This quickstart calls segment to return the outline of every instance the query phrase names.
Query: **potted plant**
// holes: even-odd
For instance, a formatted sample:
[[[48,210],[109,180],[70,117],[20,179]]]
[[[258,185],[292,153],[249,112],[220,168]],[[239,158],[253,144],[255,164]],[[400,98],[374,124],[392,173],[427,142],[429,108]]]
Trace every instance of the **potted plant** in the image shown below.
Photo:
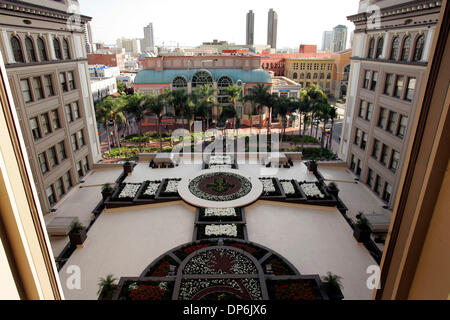
[[[76,221],[71,224],[71,228],[69,234],[70,243],[75,246],[83,244],[87,237],[87,230],[80,222]]]
[[[326,276],[322,277],[321,282],[321,287],[323,291],[327,294],[330,300],[335,301],[343,300],[345,298],[344,297],[341,290],[342,290],[342,282],[341,284],[342,277],[341,277],[330,272],[328,272]]]
[[[132,173],[133,169],[133,164],[129,161],[131,160],[127,159],[123,166],[125,174],[128,175],[130,173]]]
[[[328,190],[330,194],[331,194],[336,198],[337,198],[340,190],[338,188],[336,183],[332,182],[328,185]]]
[[[308,162],[307,163],[308,170],[315,173],[317,170],[317,162],[314,160],[312,160]]]
[[[360,213],[360,217],[358,218],[357,222],[354,227],[354,231],[353,235],[356,240],[361,243],[365,243],[369,241],[370,240],[371,230],[367,218],[362,215],[362,213]]]
[[[103,200],[105,200],[112,195],[114,190],[111,185],[112,184],[107,183],[102,186],[102,192]]]
[[[112,300],[112,298],[114,294],[118,288],[118,285],[115,283],[117,279],[111,274],[110,274],[105,278],[101,278],[98,282],[99,289],[97,293],[98,295],[98,300]]]

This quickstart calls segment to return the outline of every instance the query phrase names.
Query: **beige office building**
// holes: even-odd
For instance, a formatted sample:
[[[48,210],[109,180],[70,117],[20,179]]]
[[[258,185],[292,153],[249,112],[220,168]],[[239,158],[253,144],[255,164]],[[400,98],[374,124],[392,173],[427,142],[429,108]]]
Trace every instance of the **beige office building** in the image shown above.
[[[89,82],[84,34],[84,24],[91,19],[74,13],[77,1],[6,1],[0,0],[0,49],[4,61],[16,111],[19,119],[42,210],[47,213],[68,193],[70,189],[80,183],[96,162],[101,159],[97,127]]]
[[[375,2],[381,9],[380,25],[368,23],[366,9],[372,2],[360,1],[360,13],[347,18],[356,26],[347,99],[347,107],[340,148],[340,156],[347,160],[349,168],[381,198],[389,208],[393,207],[400,180],[411,135],[411,128],[415,121],[420,95],[428,67],[432,42],[441,7],[441,1],[409,1],[386,0]]]

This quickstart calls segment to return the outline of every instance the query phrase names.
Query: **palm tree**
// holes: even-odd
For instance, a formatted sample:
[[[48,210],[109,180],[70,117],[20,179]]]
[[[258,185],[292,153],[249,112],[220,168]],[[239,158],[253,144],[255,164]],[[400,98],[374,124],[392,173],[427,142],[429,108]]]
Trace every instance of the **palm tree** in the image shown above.
[[[111,150],[111,145],[109,127],[109,119],[107,116],[107,112],[105,108],[103,106],[99,105],[97,106],[96,107],[96,118],[97,122],[101,123],[105,126],[107,138],[108,146],[109,153]]]
[[[247,94],[247,95],[242,97],[242,102],[243,104],[250,103],[251,105],[248,116],[251,124],[250,127],[250,134],[252,134],[253,122],[253,115],[256,103],[255,98],[252,94]]]
[[[282,133],[280,145],[283,143],[283,139],[285,135],[286,131],[287,119],[287,115],[293,111],[291,110],[294,110],[296,106],[295,102],[291,99],[284,97],[273,97],[273,103],[274,113],[280,116],[282,125]]]
[[[103,298],[112,298],[113,294],[117,290],[118,286],[115,282],[118,280],[111,274],[110,274],[105,278],[101,278],[98,282],[99,289],[97,293],[97,294]]]
[[[211,84],[204,84],[194,89],[194,95],[198,103],[204,102],[204,106],[202,107],[206,107],[206,114],[204,115],[207,121],[207,126],[209,129],[209,119],[211,118],[212,112],[212,108],[218,105],[217,104],[217,103],[215,94],[217,90],[213,88]]]
[[[105,115],[108,122],[111,121],[113,122],[114,137],[118,147],[118,151],[120,155],[121,152],[120,139],[118,133],[118,124],[125,122],[126,118],[124,114],[124,108],[126,103],[125,98],[121,96],[117,98],[114,98],[110,96],[101,102],[99,107],[104,109]]]
[[[188,97],[189,99],[188,93],[186,89],[176,89],[172,91],[172,102],[174,106],[176,116],[177,115],[179,115],[182,121],[182,127],[184,127],[184,123],[185,117],[188,112],[186,109],[187,109]]]
[[[328,109],[328,114],[329,118],[331,121],[331,130],[328,142],[328,149],[332,150],[332,140],[333,136],[334,122],[338,117],[337,109],[334,105],[330,105]]]
[[[164,95],[158,95],[154,94],[152,95],[146,95],[145,104],[145,109],[151,114],[155,115],[157,119],[157,123],[160,143],[160,151],[162,151],[162,142],[161,123],[164,116],[164,110],[166,106],[165,98]]]
[[[236,131],[237,125],[236,127],[237,117],[237,102],[241,97],[243,91],[242,87],[234,85],[232,85],[228,87],[223,90],[228,94],[229,98],[233,103],[235,112],[234,121],[234,128]]]
[[[142,121],[145,115],[145,96],[141,91],[137,91],[132,95],[126,96],[127,105],[124,109],[128,114],[132,114],[135,118],[138,125],[139,145],[139,152],[143,151],[141,147],[142,141],[141,143],[142,135]]]
[[[267,104],[270,94],[268,92],[269,87],[264,85],[265,84],[258,83],[256,86],[249,89],[249,95],[252,96],[253,101],[255,101],[257,105],[257,111],[259,114],[259,135],[261,135],[262,119],[262,111],[263,107]]]

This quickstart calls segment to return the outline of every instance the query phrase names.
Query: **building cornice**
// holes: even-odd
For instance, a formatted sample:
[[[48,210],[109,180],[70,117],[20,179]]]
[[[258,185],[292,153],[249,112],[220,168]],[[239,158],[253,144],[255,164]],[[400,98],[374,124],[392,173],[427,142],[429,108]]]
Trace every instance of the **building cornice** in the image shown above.
[[[403,4],[381,9],[381,19],[388,17],[397,16],[413,12],[424,10],[432,9],[437,7],[441,7],[443,1],[439,0],[434,1],[424,0],[416,0]],[[365,22],[373,15],[366,12],[362,12],[355,15],[348,16],[347,19],[355,23],[361,22]]]
[[[428,63],[427,62],[407,61],[402,61],[383,59],[377,59],[365,58],[354,56],[353,56],[349,59],[351,60],[372,62],[379,63],[399,64],[404,65],[416,66],[423,67],[427,67]]]
[[[39,62],[25,63],[23,63],[5,64],[5,68],[8,69],[18,68],[25,67],[39,66],[50,65],[68,63],[86,62],[89,60],[86,58],[80,58],[80,59],[60,60],[55,60]]]
[[[18,13],[34,15],[49,18],[66,21],[75,14],[55,9],[19,1],[4,0],[0,0],[0,9],[4,10],[11,11]],[[88,22],[92,20],[92,18],[84,15],[79,15],[81,22],[84,23]]]

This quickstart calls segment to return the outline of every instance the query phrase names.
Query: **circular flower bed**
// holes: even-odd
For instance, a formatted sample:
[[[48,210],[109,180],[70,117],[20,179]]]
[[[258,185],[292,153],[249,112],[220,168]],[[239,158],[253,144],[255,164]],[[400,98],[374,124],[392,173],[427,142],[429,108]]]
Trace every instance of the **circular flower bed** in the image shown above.
[[[252,186],[251,182],[246,178],[237,174],[225,172],[217,172],[200,175],[193,179],[189,184],[189,191],[198,198],[211,201],[232,201],[243,197],[250,193]]]
[[[235,297],[235,300],[262,300],[261,286],[258,279],[187,279],[182,281],[180,289],[179,300],[205,300],[213,294],[220,295],[226,294],[230,297]]]
[[[257,274],[257,269],[253,262],[246,256],[234,250],[220,249],[216,249],[214,250],[209,250],[198,254],[191,259],[184,267],[183,274],[190,274],[188,275],[197,274]]]

